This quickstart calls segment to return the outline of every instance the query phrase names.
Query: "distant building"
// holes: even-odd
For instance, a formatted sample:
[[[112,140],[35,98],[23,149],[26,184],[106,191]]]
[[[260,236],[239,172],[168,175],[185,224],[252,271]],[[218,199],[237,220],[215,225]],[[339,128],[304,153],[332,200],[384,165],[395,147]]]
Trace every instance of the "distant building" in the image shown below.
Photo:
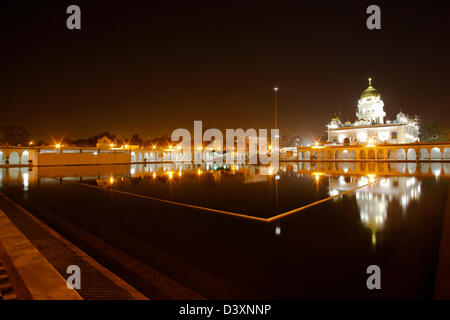
[[[105,136],[101,137],[103,138],[98,139],[96,146],[98,148],[110,148],[112,144],[112,140],[105,135]]]
[[[356,114],[357,120],[353,123],[349,121],[342,123],[338,117],[334,117],[328,125],[328,142],[339,144],[364,144],[369,142],[376,143],[410,143],[419,141],[419,126],[418,121],[401,112],[398,113],[395,120],[385,120],[384,104],[377,89],[372,87],[371,78],[369,78],[369,85],[362,93],[358,102]]]

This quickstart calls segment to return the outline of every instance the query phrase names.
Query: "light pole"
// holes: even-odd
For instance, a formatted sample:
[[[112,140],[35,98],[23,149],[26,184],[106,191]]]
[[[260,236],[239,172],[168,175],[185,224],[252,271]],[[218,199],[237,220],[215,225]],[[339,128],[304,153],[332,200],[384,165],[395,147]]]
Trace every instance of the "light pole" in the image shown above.
[[[278,92],[279,88],[277,87],[276,87],[272,90],[274,90],[274,100],[275,122],[275,129],[278,129],[277,122],[278,103]]]

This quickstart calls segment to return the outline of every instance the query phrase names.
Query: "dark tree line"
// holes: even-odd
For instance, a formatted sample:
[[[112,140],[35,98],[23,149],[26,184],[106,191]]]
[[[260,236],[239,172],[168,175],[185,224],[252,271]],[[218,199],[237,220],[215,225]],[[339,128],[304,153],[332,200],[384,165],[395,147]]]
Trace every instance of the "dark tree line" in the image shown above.
[[[449,124],[433,122],[429,122],[424,124],[420,129],[420,141],[425,142],[445,142],[450,141],[450,128]]]
[[[109,138],[115,145],[119,146],[128,144],[129,145],[137,145],[146,147],[150,147],[154,145],[165,146],[171,143],[169,135],[165,134],[161,136],[146,140],[145,140],[135,133],[129,138],[121,138],[114,134],[107,132],[102,132],[102,133],[91,136],[87,138],[80,138],[75,140],[67,138],[64,138],[60,143],[65,146],[84,147],[95,147],[99,139],[103,138],[105,136]],[[33,142],[31,135],[25,128],[15,125],[7,126],[0,127],[0,145],[21,146],[29,145],[32,141],[33,145],[39,146],[50,145],[45,141],[41,140],[36,142]]]
[[[6,126],[0,127],[0,144],[3,145],[9,145],[14,146],[27,145],[29,144],[31,140],[31,136],[27,130],[21,127],[13,125],[9,126]]]

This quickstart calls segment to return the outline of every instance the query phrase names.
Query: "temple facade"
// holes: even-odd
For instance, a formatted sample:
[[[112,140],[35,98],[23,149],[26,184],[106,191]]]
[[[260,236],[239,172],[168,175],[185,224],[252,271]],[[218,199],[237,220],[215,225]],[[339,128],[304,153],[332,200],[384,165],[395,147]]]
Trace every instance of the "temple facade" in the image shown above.
[[[332,143],[338,145],[345,145],[379,143],[399,144],[410,143],[419,141],[419,125],[417,119],[409,116],[401,112],[399,112],[394,120],[385,120],[384,104],[378,91],[373,87],[371,78],[369,78],[369,86],[363,91],[357,104],[356,116],[357,120],[353,122],[348,121],[344,123],[337,117],[332,118],[331,122],[327,125],[328,131],[328,143]]]

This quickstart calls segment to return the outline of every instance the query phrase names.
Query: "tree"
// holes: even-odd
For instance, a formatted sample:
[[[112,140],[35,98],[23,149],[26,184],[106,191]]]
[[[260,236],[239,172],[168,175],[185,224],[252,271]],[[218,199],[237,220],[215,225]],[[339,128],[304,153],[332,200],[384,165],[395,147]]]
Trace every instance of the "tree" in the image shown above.
[[[129,139],[129,144],[132,145],[139,145],[139,146],[143,145],[143,141],[139,136],[138,134],[133,134],[130,140]]]
[[[46,141],[42,140],[40,140],[34,145],[39,146],[47,146],[49,145]]]
[[[420,135],[420,140],[423,142],[445,142],[450,141],[450,128],[448,124],[434,122],[430,122],[423,125],[422,124]]]
[[[8,126],[0,127],[0,144],[13,145],[11,146],[26,145],[31,141],[31,137],[29,133],[26,129],[23,128],[18,126],[12,125],[13,126]]]

